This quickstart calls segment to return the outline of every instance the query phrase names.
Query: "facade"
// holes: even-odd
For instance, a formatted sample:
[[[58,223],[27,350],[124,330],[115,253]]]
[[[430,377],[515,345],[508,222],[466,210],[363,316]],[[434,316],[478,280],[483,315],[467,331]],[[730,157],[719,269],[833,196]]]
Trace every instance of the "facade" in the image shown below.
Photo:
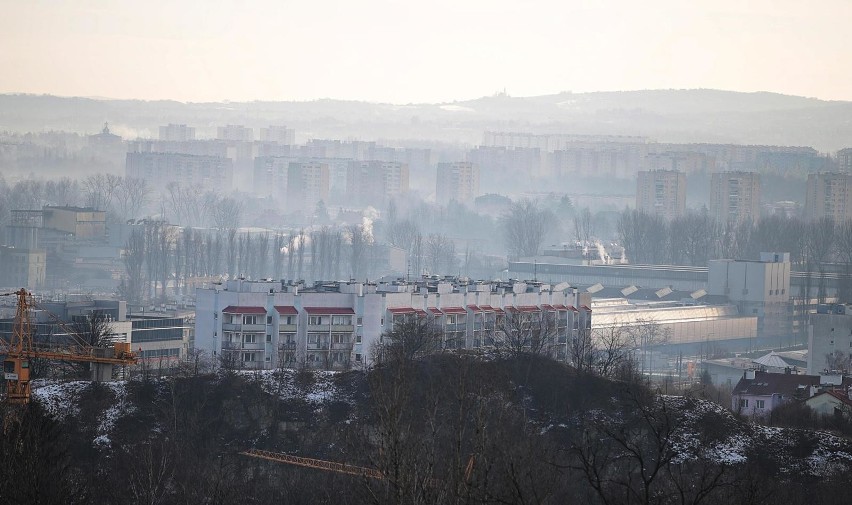
[[[38,289],[44,287],[46,275],[46,252],[42,249],[26,249],[4,246],[0,246],[0,286],[14,288]]]
[[[485,349],[493,344],[495,326],[506,318],[516,318],[529,324],[546,319],[553,322],[552,347],[548,348],[557,359],[567,359],[567,346],[572,333],[591,326],[590,296],[569,288],[538,283],[482,283],[470,284],[454,279],[429,278],[415,283],[398,282],[377,284],[347,283],[318,283],[312,288],[278,282],[233,280],[209,289],[196,290],[195,348],[204,350],[235,366],[262,369],[303,366],[330,369],[348,368],[369,362],[370,354],[383,335],[406,317],[424,317],[443,330],[442,349]]]
[[[710,207],[711,215],[720,223],[739,224],[745,222],[756,223],[760,215],[760,179],[759,174],[752,172],[717,172],[712,174],[710,193]]]
[[[686,176],[682,172],[663,170],[653,170],[649,171],[639,171],[637,181],[636,204],[637,210],[669,220],[682,216],[685,212],[686,190]]]
[[[852,173],[817,173],[808,175],[806,198],[804,212],[806,218],[813,220],[820,219],[825,217],[830,218],[839,223],[852,218]]]
[[[318,201],[328,202],[330,186],[330,175],[328,163],[310,162],[291,162],[288,166],[287,191],[287,208],[292,211],[300,210],[307,214],[312,214]]]
[[[452,201],[462,204],[471,204],[479,194],[480,188],[480,178],[479,167],[471,162],[454,162],[450,163],[437,163],[436,202],[440,205],[447,205]]]
[[[252,142],[254,139],[254,134],[253,129],[242,125],[227,125],[225,126],[217,127],[217,139],[229,141],[248,142]]]
[[[789,253],[761,253],[761,261],[735,260],[710,260],[709,265],[707,291],[710,295],[723,296],[738,306],[742,315],[754,315],[758,317],[758,333],[762,336],[785,336],[793,333],[792,319],[793,313],[790,288],[791,280],[791,266]]]
[[[209,190],[231,190],[234,180],[234,163],[232,159],[223,157],[174,153],[140,152],[127,152],[125,176],[144,180],[153,187],[164,187],[170,184],[175,183],[185,187],[191,187],[200,191]]]
[[[852,173],[852,148],[845,148],[838,151],[836,157],[837,167],[840,172]]]
[[[402,195],[409,191],[409,168],[407,164],[396,162],[364,161],[351,161],[347,171],[347,192],[349,203],[361,206],[371,205],[383,209],[389,200]]]
[[[195,127],[190,127],[184,124],[169,124],[168,126],[159,126],[159,140],[182,142],[195,139]]]
[[[746,370],[743,377],[735,386],[732,393],[732,410],[741,414],[757,417],[767,416],[773,409],[793,400],[806,400],[814,395],[821,389],[829,390],[842,385],[842,380],[836,381],[831,378],[814,375],[800,375],[789,373],[772,373],[753,370]]]
[[[291,145],[295,145],[295,130],[291,128],[287,128],[286,126],[270,125],[269,127],[260,129],[260,140],[264,142],[272,142],[280,144]]]
[[[106,212],[90,208],[44,206],[43,211],[43,228],[55,230],[61,232],[73,234],[77,240],[103,240],[106,236]]]
[[[852,368],[852,306],[840,304],[836,305],[819,305],[816,314],[811,314],[808,326],[808,356],[807,369],[809,374],[830,373],[849,373]]]

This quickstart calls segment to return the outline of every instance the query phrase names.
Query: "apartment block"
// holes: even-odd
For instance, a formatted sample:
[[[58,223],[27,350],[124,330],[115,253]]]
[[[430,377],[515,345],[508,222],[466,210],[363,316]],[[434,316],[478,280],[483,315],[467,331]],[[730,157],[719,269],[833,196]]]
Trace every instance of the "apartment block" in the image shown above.
[[[485,350],[494,347],[497,330],[504,327],[505,321],[519,321],[518,330],[528,329],[546,320],[549,324],[547,352],[557,359],[568,360],[568,344],[579,332],[591,328],[590,295],[579,293],[565,284],[557,286],[539,283],[509,282],[468,283],[455,278],[435,278],[417,281],[370,284],[351,282],[318,283],[311,287],[280,282],[233,280],[196,292],[196,348],[205,350],[236,367],[262,369],[306,366],[315,368],[340,369],[367,363],[376,344],[399,323],[410,317],[423,317],[442,331],[441,349],[454,350],[460,349]]]
[[[176,141],[181,142],[195,139],[195,128],[187,126],[186,124],[171,124],[159,127],[159,139],[166,141]]]
[[[710,193],[710,207],[711,215],[720,223],[730,223],[737,224],[745,222],[757,222],[760,216],[760,175],[753,172],[718,172],[712,174]]]
[[[217,139],[221,140],[243,142],[252,142],[254,139],[254,132],[252,128],[241,125],[228,125],[217,127]]]
[[[347,194],[350,203],[361,206],[371,205],[380,208],[384,208],[389,200],[409,191],[409,168],[407,164],[396,162],[366,161],[353,161],[349,163],[347,174]]]
[[[683,172],[664,170],[653,170],[649,171],[639,171],[637,181],[636,208],[649,214],[659,216],[667,220],[671,220],[684,214],[685,210],[686,190],[686,176]]]
[[[221,157],[173,153],[141,152],[127,152],[125,175],[131,177],[145,180],[151,187],[165,187],[172,183],[176,183],[182,186],[195,188],[200,191],[209,190],[231,190],[233,186],[234,172],[233,159]]]
[[[295,145],[295,131],[294,129],[279,125],[270,125],[269,127],[260,129],[260,140],[264,142],[272,142],[287,145]]]
[[[848,219],[852,219],[852,173],[817,173],[808,175],[806,197],[804,213],[806,218],[814,220],[828,217],[839,223]]]
[[[330,175],[328,163],[310,162],[291,162],[288,167],[287,192],[287,208],[292,211],[300,210],[307,214],[312,214],[318,201],[328,202],[330,182]]]
[[[838,151],[836,155],[836,160],[838,171],[843,172],[852,173],[852,148],[845,148]]]
[[[471,162],[454,162],[450,163],[438,163],[437,168],[436,201],[439,205],[448,205],[452,200],[462,204],[472,204],[475,198],[479,196],[480,186],[480,178],[479,167]]]

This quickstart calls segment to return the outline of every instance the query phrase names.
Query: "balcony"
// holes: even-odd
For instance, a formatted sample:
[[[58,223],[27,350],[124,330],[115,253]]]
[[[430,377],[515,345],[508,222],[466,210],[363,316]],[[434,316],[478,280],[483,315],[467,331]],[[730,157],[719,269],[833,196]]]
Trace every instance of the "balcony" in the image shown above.
[[[310,350],[323,350],[328,351],[330,346],[328,342],[324,342],[322,343],[308,343],[307,345],[307,349]]]
[[[331,344],[331,349],[334,350],[348,350],[346,351],[352,350],[353,346],[354,345],[351,342],[347,343],[335,343]]]
[[[297,325],[293,324],[292,325],[286,324],[279,324],[278,329],[280,333],[296,333],[297,331]]]
[[[279,348],[282,350],[295,350],[297,345],[296,342],[283,342],[279,344]]]
[[[265,332],[266,328],[266,324],[260,324],[246,325],[240,324],[222,323],[222,331],[248,332],[257,333]]]
[[[332,325],[330,326],[331,332],[350,333],[351,333],[355,331],[355,326],[350,324],[348,325]]]

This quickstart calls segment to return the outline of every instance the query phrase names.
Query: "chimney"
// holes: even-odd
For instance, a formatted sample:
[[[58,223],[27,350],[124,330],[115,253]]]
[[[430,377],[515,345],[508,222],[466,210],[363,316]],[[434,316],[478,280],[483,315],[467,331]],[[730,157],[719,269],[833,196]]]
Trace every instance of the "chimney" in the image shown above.
[[[755,379],[755,370],[753,369],[749,369],[745,371],[744,378],[748,380],[752,380]]]

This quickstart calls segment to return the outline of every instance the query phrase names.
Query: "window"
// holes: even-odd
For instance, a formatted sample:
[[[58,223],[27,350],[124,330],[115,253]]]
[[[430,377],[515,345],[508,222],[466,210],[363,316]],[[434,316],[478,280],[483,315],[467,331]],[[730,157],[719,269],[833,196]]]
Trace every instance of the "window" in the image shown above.
[[[291,316],[281,316],[279,320],[279,323],[283,325],[294,325],[296,324],[295,320],[295,316],[289,315]]]
[[[361,362],[362,360],[362,354],[358,353],[356,353],[355,356],[355,361],[357,362]]]
[[[446,316],[446,323],[449,324],[456,324],[456,315],[452,314],[450,314]]]
[[[335,315],[337,316],[332,316],[331,321],[331,325],[352,325],[352,317],[347,315]]]
[[[345,334],[332,334],[332,343],[335,344],[348,344],[350,340],[350,336],[351,335],[343,333]]]
[[[763,409],[764,407],[764,400],[756,400],[755,405],[756,408],[759,409]]]
[[[247,353],[243,353],[243,362],[255,362],[256,360],[256,353],[250,352],[245,352]]]
[[[749,404],[749,400],[747,399],[740,399],[739,404],[740,408],[748,408]]]
[[[267,334],[266,337],[266,341],[267,343],[271,343],[272,341],[272,336],[271,334]]]
[[[355,339],[355,343],[359,343],[358,344],[362,343],[362,336],[360,335],[356,335]],[[852,347],[852,343],[850,343],[850,347]]]
[[[361,317],[357,317],[357,325],[360,326],[363,324],[363,318]]]
[[[257,324],[257,316],[255,315],[244,315],[243,318],[242,324],[247,325],[252,325]]]
[[[256,343],[256,335],[254,334],[244,334],[243,342],[246,343],[252,344]]]
[[[311,325],[321,325],[322,323],[322,317],[320,316],[309,316],[308,320],[308,324]]]
[[[267,324],[272,324],[272,316],[267,316]]]

